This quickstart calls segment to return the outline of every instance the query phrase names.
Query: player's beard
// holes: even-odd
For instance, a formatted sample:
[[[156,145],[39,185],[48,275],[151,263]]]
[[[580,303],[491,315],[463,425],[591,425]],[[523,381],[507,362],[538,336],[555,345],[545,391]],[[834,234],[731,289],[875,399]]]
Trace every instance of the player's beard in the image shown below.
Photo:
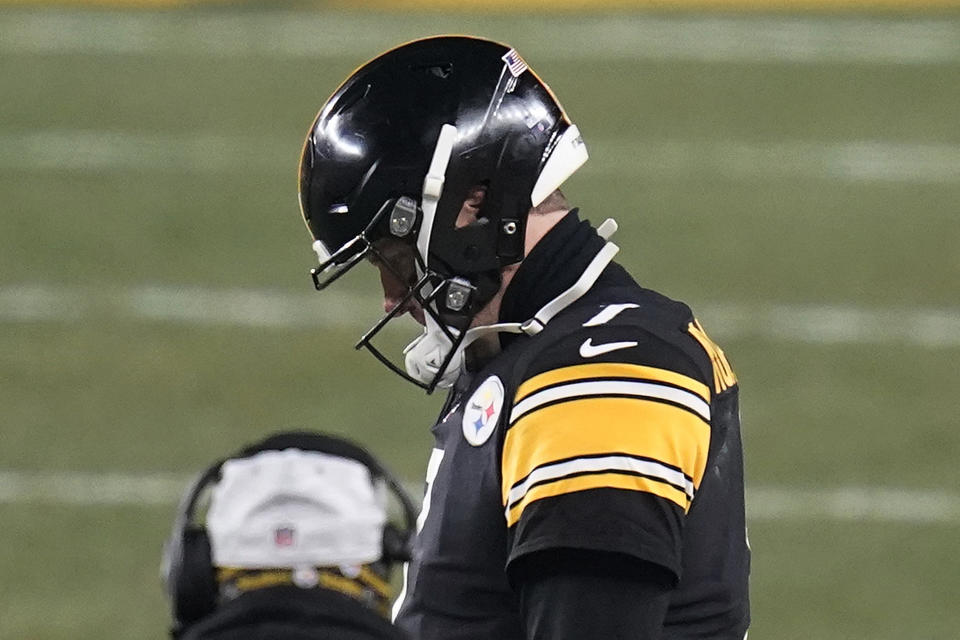
[[[501,271],[501,286],[490,302],[477,313],[471,321],[469,328],[492,325],[500,322],[500,311],[503,296],[513,277],[521,263],[516,263],[504,267]],[[499,333],[490,333],[479,338],[470,345],[465,355],[469,366],[473,368],[476,364],[488,361],[500,352],[500,346]]]

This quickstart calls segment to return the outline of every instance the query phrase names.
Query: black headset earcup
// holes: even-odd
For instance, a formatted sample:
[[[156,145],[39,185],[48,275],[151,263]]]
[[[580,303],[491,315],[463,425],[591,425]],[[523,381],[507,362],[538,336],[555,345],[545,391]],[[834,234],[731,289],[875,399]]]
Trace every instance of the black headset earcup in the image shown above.
[[[208,536],[202,528],[189,525],[183,532],[180,549],[179,557],[171,558],[169,585],[174,617],[177,625],[183,627],[192,624],[212,612],[216,606],[217,594],[217,585],[211,555],[211,550]]]
[[[384,528],[383,535],[383,558],[387,563],[402,562],[408,562],[411,558],[411,542],[407,533],[399,528],[394,523],[387,523]]]

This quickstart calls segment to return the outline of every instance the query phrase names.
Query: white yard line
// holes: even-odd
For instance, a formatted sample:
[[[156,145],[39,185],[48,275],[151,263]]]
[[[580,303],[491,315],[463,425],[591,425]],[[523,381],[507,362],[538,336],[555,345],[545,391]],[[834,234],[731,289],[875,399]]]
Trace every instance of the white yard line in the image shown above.
[[[808,178],[857,183],[960,184],[960,145],[872,140],[848,141],[789,141],[748,143],[736,140],[592,140],[587,137],[592,159],[584,166],[584,174],[623,176],[652,179],[692,176],[719,176],[729,179]],[[241,138],[204,132],[168,134],[67,129],[18,132],[0,130],[0,170],[67,171],[93,173],[161,171],[175,173],[201,173],[212,174],[245,172],[290,174],[294,169],[296,140],[285,144],[275,138],[247,135]]]
[[[182,474],[170,473],[141,474],[112,472],[105,473],[83,472],[40,472],[0,470],[0,504],[29,504],[99,506],[126,505],[147,506],[175,504],[192,476]]]
[[[329,291],[319,294],[309,290],[299,293],[253,289],[214,289],[198,287],[144,286],[113,290],[75,288],[46,285],[0,285],[0,323],[74,323],[104,320],[142,321],[199,326],[205,325],[283,329],[333,327],[363,330],[376,319],[382,301],[376,296]],[[760,338],[779,342],[817,344],[902,344],[927,348],[960,348],[960,308],[873,308],[848,305],[818,305],[746,303],[742,304],[697,304],[697,314],[715,337],[726,339]],[[411,329],[412,325],[400,321],[396,330]]]
[[[781,487],[757,487],[747,491],[748,518],[753,521],[765,521],[812,520],[893,522],[935,524],[960,524],[960,494],[930,489],[912,489],[889,487],[843,487],[812,489],[800,489]]]
[[[271,328],[352,327],[362,328],[363,321],[357,318],[358,311],[365,310],[363,317],[376,319],[376,311],[382,307],[382,301],[376,297],[329,291],[321,295],[309,290],[299,293],[251,289],[214,289],[195,287],[142,286],[109,291],[40,285],[0,286],[0,322],[15,323],[51,322],[56,323],[72,323],[108,318],[192,325],[210,325]]]
[[[273,170],[288,173],[295,171],[297,152],[273,139],[246,135],[242,137],[202,132],[167,133],[137,133],[73,129],[43,129],[22,132],[0,131],[0,169],[56,170],[99,172],[159,170],[190,173],[211,173]]]
[[[770,486],[749,488],[747,492],[748,519],[752,522],[773,521],[846,521],[888,523],[893,522],[954,525],[960,524],[960,495],[939,490],[887,487],[839,487],[802,489]],[[99,507],[122,506],[145,507],[173,507],[193,476],[188,474],[168,472],[138,473],[51,472],[0,470],[0,504]],[[406,482],[412,496],[419,497],[423,487],[421,482]]]
[[[608,16],[578,15],[575,20],[564,14],[527,20],[492,19],[483,23],[494,37],[510,41],[535,65],[547,60],[687,60],[707,62],[780,63],[864,63],[902,65],[956,63],[960,60],[960,22],[951,19],[850,16],[691,15],[619,14]],[[462,31],[462,17],[430,13],[372,13],[285,11],[238,13],[123,12],[47,10],[7,10],[0,14],[0,51],[4,54],[95,54],[118,55],[326,57],[368,58],[407,39],[438,33]]]
[[[640,178],[663,178],[717,176],[729,179],[808,178],[858,183],[960,184],[960,145],[887,141],[883,140],[746,142],[735,140],[656,140],[630,139],[626,141],[599,140],[592,142],[586,139],[592,157],[584,167],[584,173],[633,176]]]

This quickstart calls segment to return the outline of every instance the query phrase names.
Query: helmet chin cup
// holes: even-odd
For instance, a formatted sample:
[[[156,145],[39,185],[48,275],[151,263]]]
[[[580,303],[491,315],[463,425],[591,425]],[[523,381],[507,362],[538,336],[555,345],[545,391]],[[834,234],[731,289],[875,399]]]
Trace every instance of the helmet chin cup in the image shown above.
[[[425,317],[426,325],[422,334],[409,343],[404,350],[406,371],[412,378],[430,387],[451,388],[459,375],[463,359],[463,350],[459,348],[461,332],[451,327],[442,328],[429,312]],[[457,339],[453,342],[448,335],[452,335]]]

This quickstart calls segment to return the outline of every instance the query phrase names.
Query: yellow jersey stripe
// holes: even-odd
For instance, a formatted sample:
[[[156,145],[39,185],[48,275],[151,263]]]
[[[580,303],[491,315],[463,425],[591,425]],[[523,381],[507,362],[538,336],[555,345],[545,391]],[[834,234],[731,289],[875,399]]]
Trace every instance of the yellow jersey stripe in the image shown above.
[[[623,454],[653,460],[679,470],[692,479],[694,488],[698,488],[705,468],[710,438],[710,427],[702,419],[685,409],[659,402],[635,398],[605,397],[589,397],[546,406],[526,414],[506,432],[501,461],[503,503],[507,503],[510,489],[539,467],[560,461],[581,457]]]
[[[708,386],[692,378],[673,371],[646,366],[626,363],[588,363],[559,368],[534,376],[520,385],[515,396],[514,402],[518,403],[531,394],[546,387],[558,384],[589,379],[604,378],[636,379],[642,381],[660,382],[679,387],[697,395],[706,402],[710,402],[710,390]]]
[[[378,575],[368,566],[365,565],[361,567],[359,579],[383,597],[390,598],[393,594],[390,584]]]
[[[644,477],[619,473],[604,473],[598,474],[583,475],[565,478],[531,488],[521,500],[505,510],[505,516],[508,528],[518,522],[527,505],[537,500],[580,491],[603,488],[612,488],[646,492],[674,502],[686,512],[689,507],[688,498],[684,492],[667,484]]]

